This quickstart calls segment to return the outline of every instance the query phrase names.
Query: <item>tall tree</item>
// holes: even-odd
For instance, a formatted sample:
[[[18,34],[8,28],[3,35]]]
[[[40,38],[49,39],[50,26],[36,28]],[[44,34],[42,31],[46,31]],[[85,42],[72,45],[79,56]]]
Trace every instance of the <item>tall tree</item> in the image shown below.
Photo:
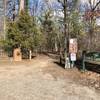
[[[100,0],[88,0],[87,4],[88,2],[88,4],[85,10],[86,12],[85,16],[87,25],[88,25],[89,39],[89,44],[88,42],[89,46],[88,45],[90,52],[93,48],[93,44],[94,44],[93,38],[94,32],[96,25],[96,20],[97,14],[96,13],[99,9],[100,11],[99,5],[100,7]]]
[[[69,38],[69,34],[68,30],[69,32],[68,28],[69,30],[68,22],[69,24],[68,17],[68,13],[70,13],[73,9],[74,8],[75,8],[78,1],[79,0],[70,0],[72,1],[66,0],[58,0],[59,4],[60,2],[63,8],[64,16],[63,22],[64,24],[64,31],[65,39],[64,37],[65,43],[64,41],[65,48],[64,46],[65,58],[65,67],[66,69],[69,65],[68,64],[68,60],[67,59],[69,55],[68,50],[69,52],[68,44]]]
[[[18,4],[18,0],[7,0],[6,3],[7,6],[6,7],[7,11],[6,9],[6,14],[7,18],[14,21],[15,17],[17,16],[18,8],[17,9]]]

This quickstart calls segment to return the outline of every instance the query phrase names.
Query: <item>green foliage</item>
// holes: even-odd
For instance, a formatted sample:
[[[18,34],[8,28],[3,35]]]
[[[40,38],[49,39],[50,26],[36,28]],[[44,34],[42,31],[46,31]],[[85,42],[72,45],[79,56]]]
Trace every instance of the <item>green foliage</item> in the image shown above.
[[[47,11],[41,20],[42,26],[42,31],[44,34],[46,39],[45,43],[46,41],[46,47],[49,49],[53,49],[55,44],[55,40],[57,36],[57,32],[56,28],[55,23],[51,15],[51,11]]]
[[[5,46],[8,47],[10,46],[11,48],[22,47],[20,48],[25,48],[33,50],[35,47],[39,47],[41,45],[42,41],[41,37],[43,38],[42,34],[40,30],[36,24],[37,23],[33,20],[33,16],[32,18],[28,13],[22,12],[21,12],[18,18],[15,22],[8,22],[7,27],[7,37],[6,35],[7,39],[5,41]]]
[[[72,11],[72,13],[70,15],[70,20],[69,18],[70,22],[70,26],[69,24],[70,28],[70,34],[72,37],[76,37],[81,34],[82,29],[83,31],[83,26],[81,21],[80,20],[79,12],[77,11]]]
[[[32,48],[31,43],[33,42],[31,42],[33,38],[33,30],[34,32],[33,19],[27,14],[29,13],[21,12],[20,17],[19,15],[19,19],[16,23],[19,31],[21,35],[21,39],[20,37],[21,41],[21,46],[25,48]]]

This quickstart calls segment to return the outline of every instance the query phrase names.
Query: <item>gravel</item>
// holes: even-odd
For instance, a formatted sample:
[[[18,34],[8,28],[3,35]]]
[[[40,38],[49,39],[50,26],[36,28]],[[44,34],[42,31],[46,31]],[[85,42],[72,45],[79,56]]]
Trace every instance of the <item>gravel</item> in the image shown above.
[[[31,61],[26,61],[20,62],[20,65],[17,61],[17,63],[11,62],[6,63],[6,67],[5,64],[0,65],[0,100],[100,100],[100,96],[99,92],[96,92],[95,89],[91,88],[86,87],[88,86],[83,86],[74,82],[72,79],[59,76],[61,75],[60,70],[63,74],[63,70],[60,69],[62,68],[56,68],[58,67],[54,64],[52,59],[46,56],[40,56]],[[49,68],[52,69],[52,73],[54,68],[54,72],[55,71],[60,74],[56,74],[55,75],[55,76],[51,73],[49,72]]]

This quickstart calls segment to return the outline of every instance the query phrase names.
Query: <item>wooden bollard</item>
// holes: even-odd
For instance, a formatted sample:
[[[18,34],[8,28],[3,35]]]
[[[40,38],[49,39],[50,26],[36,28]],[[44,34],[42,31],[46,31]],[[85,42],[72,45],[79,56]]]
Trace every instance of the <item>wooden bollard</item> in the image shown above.
[[[15,50],[14,48],[13,56],[13,60],[16,61],[22,61],[22,56],[20,48],[16,48]]]

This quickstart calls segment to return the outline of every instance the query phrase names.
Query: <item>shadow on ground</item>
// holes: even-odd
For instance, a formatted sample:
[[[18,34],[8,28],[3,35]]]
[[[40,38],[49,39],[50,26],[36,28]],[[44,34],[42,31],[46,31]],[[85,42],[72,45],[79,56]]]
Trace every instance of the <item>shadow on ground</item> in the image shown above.
[[[85,65],[86,70],[87,70],[98,73],[100,74],[100,65],[94,64],[93,64],[86,62]],[[80,70],[82,69],[82,61],[80,60],[79,59],[76,63],[77,68]]]
[[[64,69],[64,67],[65,65],[56,61],[54,63],[58,65],[60,67]]]
[[[84,63],[87,65],[85,66],[87,71],[90,71],[95,72],[100,74],[100,65],[92,64],[88,63]],[[82,61],[78,61],[74,63],[76,64],[75,65],[78,70],[82,70]],[[65,65],[60,63],[59,61],[57,61],[53,62],[59,66],[64,69],[64,67]]]
[[[86,64],[86,70],[89,71],[95,72],[100,74],[100,65],[93,64],[87,63]],[[53,62],[58,65],[60,67],[64,69],[65,64],[64,66],[64,60],[62,64],[61,62],[60,64],[59,55],[55,54],[47,53],[44,54],[46,55],[53,59],[55,59],[57,60]],[[75,65],[78,70],[82,70],[82,60],[80,59],[79,61],[78,59],[75,63]]]

